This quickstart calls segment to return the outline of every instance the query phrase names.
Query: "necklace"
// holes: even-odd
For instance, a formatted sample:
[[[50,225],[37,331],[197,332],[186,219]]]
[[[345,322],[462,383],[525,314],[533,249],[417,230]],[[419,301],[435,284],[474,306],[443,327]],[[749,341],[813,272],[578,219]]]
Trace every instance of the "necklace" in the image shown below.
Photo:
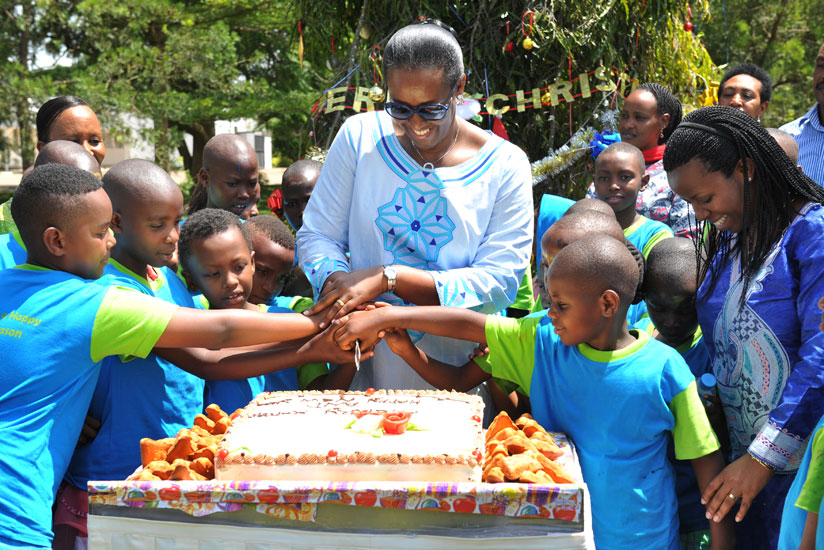
[[[439,163],[454,147],[456,145],[459,134],[460,128],[460,124],[457,124],[456,134],[452,144],[440,157],[433,162],[427,162],[426,160],[416,146],[413,139],[410,136],[409,140],[413,148],[418,155],[424,162],[423,169],[429,171],[434,171],[435,167],[435,164]]]

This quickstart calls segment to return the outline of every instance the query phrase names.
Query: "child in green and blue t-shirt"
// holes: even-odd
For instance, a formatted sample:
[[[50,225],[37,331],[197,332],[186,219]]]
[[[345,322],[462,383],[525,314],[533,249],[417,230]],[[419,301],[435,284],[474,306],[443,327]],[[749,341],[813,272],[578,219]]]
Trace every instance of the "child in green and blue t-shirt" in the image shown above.
[[[52,544],[51,513],[55,493],[71,457],[96,384],[102,359],[113,354],[146,357],[154,347],[206,347],[249,346],[306,337],[316,332],[322,323],[299,314],[269,315],[254,312],[206,311],[180,307],[141,293],[98,283],[115,241],[111,228],[112,205],[98,178],[84,171],[57,163],[37,167],[23,179],[14,196],[11,211],[27,250],[27,263],[1,272],[5,292],[0,293],[0,453],[4,457],[0,464],[0,545],[48,548]]]
[[[139,441],[142,437],[157,439],[174,436],[180,429],[190,426],[193,418],[203,410],[203,380],[150,353],[146,358],[110,356],[104,359],[88,413],[100,429],[92,440],[77,447],[64,479],[70,486],[61,487],[55,518],[56,539],[71,541],[74,535],[85,538],[85,515],[74,513],[86,500],[87,483],[91,480],[125,479],[140,462]],[[178,186],[163,169],[146,160],[130,159],[118,163],[108,171],[103,179],[103,186],[112,204],[113,213],[111,225],[117,240],[99,283],[133,290],[178,306],[193,308],[194,304],[182,280],[165,265],[175,252],[183,206],[183,196]]]
[[[665,224],[642,216],[636,212],[637,194],[645,188],[649,180],[649,176],[646,172],[643,154],[637,147],[625,142],[619,142],[610,146],[598,155],[595,162],[595,171],[594,186],[600,200],[606,202],[613,210],[626,238],[647,257],[651,249],[662,240],[673,236],[672,230]]]
[[[708,484],[723,467],[723,460],[695,388],[695,380],[679,354],[641,331],[628,331],[625,320],[628,306],[638,287],[639,265],[622,243],[608,236],[588,236],[569,245],[559,252],[548,269],[548,287],[553,302],[547,318],[506,319],[455,308],[434,307],[402,308],[387,307],[351,314],[335,337],[346,349],[358,338],[365,347],[371,346],[382,333],[397,329],[414,329],[488,344],[490,354],[455,370],[427,356],[410,344],[402,357],[430,383],[444,389],[463,389],[494,376],[514,381],[529,393],[534,417],[547,428],[568,433],[577,446],[584,478],[591,493],[594,540],[599,550],[634,548],[679,549],[677,509],[672,468],[665,455],[669,433],[674,438],[676,457],[692,460],[701,488]],[[712,524],[714,543],[720,549],[731,542],[731,523]]]

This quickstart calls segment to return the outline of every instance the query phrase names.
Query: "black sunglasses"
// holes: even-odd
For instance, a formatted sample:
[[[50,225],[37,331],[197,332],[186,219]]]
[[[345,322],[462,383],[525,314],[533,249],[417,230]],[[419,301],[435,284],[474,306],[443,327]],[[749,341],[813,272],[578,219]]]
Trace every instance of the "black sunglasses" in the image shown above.
[[[392,101],[388,101],[385,105],[385,111],[392,117],[399,120],[407,120],[411,118],[413,114],[417,114],[421,118],[428,121],[434,121],[444,119],[450,108],[450,104],[432,103],[424,104],[414,107],[405,104]],[[457,88],[457,82],[452,90],[449,97],[446,101],[449,103]]]

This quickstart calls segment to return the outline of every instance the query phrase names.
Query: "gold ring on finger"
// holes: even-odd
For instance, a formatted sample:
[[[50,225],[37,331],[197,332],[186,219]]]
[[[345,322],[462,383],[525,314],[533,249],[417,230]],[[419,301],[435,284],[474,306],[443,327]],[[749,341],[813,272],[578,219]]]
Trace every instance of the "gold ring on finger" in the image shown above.
[[[345,301],[344,303],[341,299],[337,299],[335,303],[340,307],[343,308],[345,305]]]
[[[738,499],[731,491],[728,496],[728,497],[734,501],[736,501]]]

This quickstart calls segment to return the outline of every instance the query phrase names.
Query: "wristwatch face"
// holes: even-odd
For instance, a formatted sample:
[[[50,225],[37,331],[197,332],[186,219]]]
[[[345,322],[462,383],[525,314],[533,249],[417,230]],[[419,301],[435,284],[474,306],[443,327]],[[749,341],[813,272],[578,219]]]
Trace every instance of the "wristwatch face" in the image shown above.
[[[388,266],[384,268],[384,274],[389,280],[394,282],[395,281],[397,277],[397,273],[395,269],[392,267]]]

